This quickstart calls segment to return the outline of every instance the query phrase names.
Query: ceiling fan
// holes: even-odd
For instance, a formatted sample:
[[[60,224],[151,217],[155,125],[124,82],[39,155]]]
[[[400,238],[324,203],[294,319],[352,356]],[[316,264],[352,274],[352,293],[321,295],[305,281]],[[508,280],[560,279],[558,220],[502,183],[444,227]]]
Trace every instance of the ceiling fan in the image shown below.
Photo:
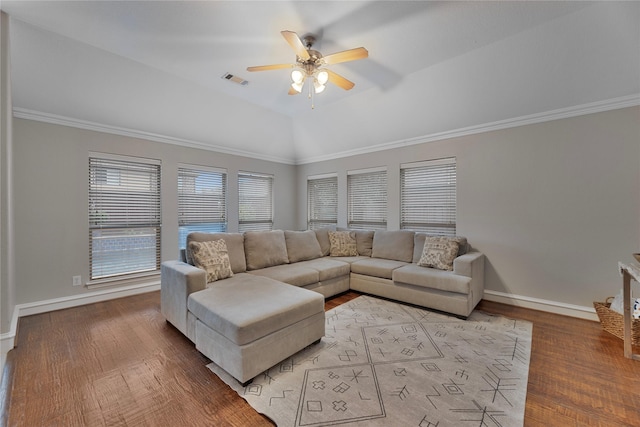
[[[253,72],[289,68],[294,68],[291,73],[292,83],[288,93],[294,95],[301,93],[304,84],[307,79],[312,80],[315,93],[319,93],[323,91],[327,82],[331,82],[345,90],[350,90],[356,85],[342,76],[332,71],[324,66],[367,58],[369,52],[363,47],[347,50],[324,56],[312,47],[316,39],[313,35],[306,35],[301,39],[295,32],[289,31],[280,32],[296,54],[296,64],[278,64],[248,67],[247,71]],[[311,87],[309,89],[311,95]]]

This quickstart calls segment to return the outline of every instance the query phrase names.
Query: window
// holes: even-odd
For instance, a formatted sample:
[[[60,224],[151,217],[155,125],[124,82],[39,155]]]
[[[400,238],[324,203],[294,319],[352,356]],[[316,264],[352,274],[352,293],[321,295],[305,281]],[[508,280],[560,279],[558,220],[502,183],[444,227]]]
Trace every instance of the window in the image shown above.
[[[146,162],[132,161],[111,157],[89,157],[89,224],[90,246],[90,280],[101,279],[129,274],[160,270],[160,230],[161,226],[160,189],[160,163],[151,161]]]
[[[239,207],[239,232],[250,231],[271,230],[273,226],[273,176],[269,175],[251,173],[243,172],[239,172],[238,177]]]
[[[226,171],[210,168],[184,166],[178,168],[178,213],[179,235],[179,249],[185,248],[187,235],[192,231],[211,232],[225,232],[227,228],[226,209]]]
[[[387,229],[387,174],[385,168],[360,171],[349,171],[347,177],[348,217],[348,227],[354,229]]]
[[[452,236],[456,234],[456,158],[451,158],[442,159],[401,165],[401,228],[427,232],[431,234]]]
[[[307,228],[311,230],[337,224],[337,208],[338,192],[337,175],[324,175],[326,176],[309,177],[307,183],[308,217],[308,224]]]

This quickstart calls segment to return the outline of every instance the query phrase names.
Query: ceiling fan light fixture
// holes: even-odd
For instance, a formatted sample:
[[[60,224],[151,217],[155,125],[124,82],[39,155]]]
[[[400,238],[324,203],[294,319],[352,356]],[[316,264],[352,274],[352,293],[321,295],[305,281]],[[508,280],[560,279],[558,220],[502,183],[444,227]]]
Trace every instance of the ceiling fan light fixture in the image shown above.
[[[326,87],[325,85],[319,82],[320,81],[316,79],[315,81],[314,79],[314,85],[315,93],[318,94],[324,91]]]

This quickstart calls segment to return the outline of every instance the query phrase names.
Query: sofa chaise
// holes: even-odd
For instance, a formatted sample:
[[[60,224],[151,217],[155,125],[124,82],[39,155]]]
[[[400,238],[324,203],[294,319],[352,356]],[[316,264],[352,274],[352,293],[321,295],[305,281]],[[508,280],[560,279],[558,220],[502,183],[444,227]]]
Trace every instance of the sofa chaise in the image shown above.
[[[351,289],[465,317],[469,315],[483,296],[484,272],[484,254],[470,249],[465,238],[438,237],[405,230],[391,231],[337,230],[326,228],[321,230],[293,231],[283,230],[237,233],[190,233],[180,259],[161,263],[161,309],[165,318],[193,342],[198,350],[241,382],[247,383],[255,376],[324,336],[324,299]]]

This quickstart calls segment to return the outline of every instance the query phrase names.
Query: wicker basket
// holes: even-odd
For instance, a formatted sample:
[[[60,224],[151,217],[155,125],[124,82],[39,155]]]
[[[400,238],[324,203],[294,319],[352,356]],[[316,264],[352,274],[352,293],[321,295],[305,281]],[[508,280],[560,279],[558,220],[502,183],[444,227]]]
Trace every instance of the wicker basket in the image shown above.
[[[594,302],[594,307],[604,330],[612,334],[621,339],[624,339],[624,318],[622,314],[610,309],[611,301],[614,297],[608,297],[605,303],[599,302]],[[631,337],[633,345],[640,345],[640,319],[632,319]]]

